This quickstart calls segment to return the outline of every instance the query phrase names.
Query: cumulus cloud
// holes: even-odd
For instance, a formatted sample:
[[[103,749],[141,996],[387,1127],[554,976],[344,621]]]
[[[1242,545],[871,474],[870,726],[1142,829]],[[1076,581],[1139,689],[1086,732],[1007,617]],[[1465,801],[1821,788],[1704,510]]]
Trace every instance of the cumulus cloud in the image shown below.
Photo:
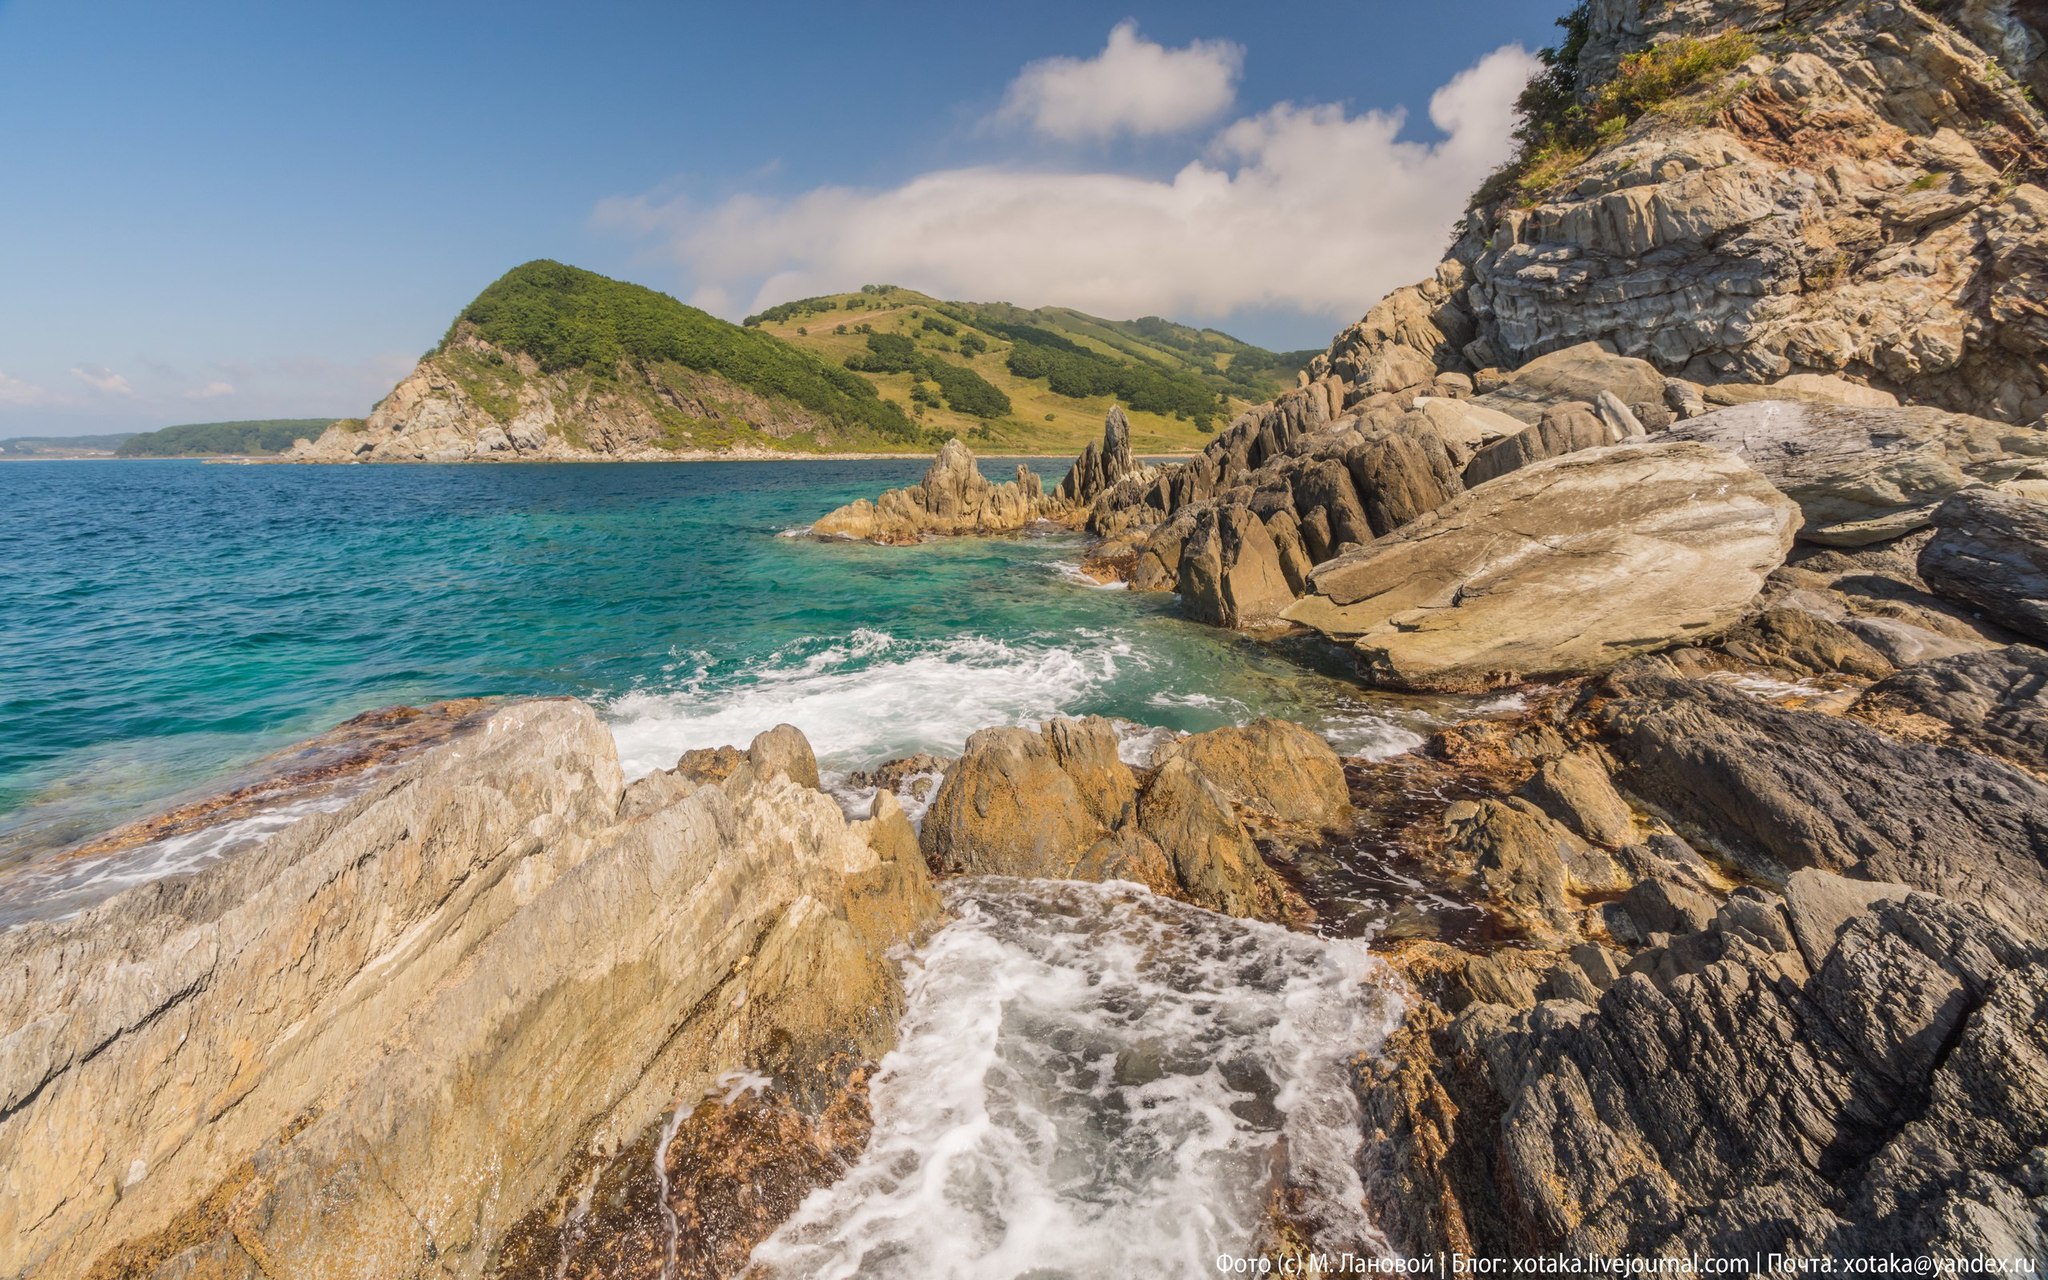
[[[135,393],[125,377],[102,366],[73,367],[70,371],[73,376],[95,390],[105,394],[133,397]]]
[[[0,371],[0,404],[23,406],[33,405],[45,402],[52,397],[42,388]]]
[[[1156,135],[1181,131],[1214,119],[1232,105],[1244,54],[1242,47],[1225,41],[1194,41],[1184,48],[1170,49],[1139,36],[1135,22],[1128,20],[1114,27],[1102,52],[1093,58],[1054,57],[1027,64],[1009,87],[998,119],[1028,122],[1037,132],[1066,141],[1105,138],[1121,133]]]
[[[1486,56],[1433,94],[1428,117],[1445,136],[1429,143],[1403,138],[1403,113],[1282,104],[1222,127],[1202,153],[1168,179],[1103,171],[1034,171],[995,165],[928,172],[890,190],[825,187],[787,199],[742,195],[711,206],[636,197],[607,200],[595,212],[598,225],[652,240],[691,277],[701,297],[753,297],[752,309],[793,297],[888,281],[951,297],[1073,306],[1113,316],[1161,314],[1218,318],[1256,307],[1337,320],[1354,318],[1390,289],[1419,278],[1433,267],[1468,194],[1509,152],[1515,98],[1537,63],[1523,48],[1509,45]]]

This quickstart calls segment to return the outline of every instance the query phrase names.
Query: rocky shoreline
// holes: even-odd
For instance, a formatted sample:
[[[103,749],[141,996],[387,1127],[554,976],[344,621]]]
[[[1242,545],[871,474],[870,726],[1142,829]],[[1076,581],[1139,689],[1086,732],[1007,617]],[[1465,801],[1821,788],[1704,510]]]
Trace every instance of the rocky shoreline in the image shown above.
[[[955,440],[919,483],[821,516],[812,534],[894,544],[1058,526],[1086,531],[1090,571],[1178,599],[1190,619],[1347,652],[1365,686],[1508,695],[1391,760],[1344,759],[1309,731],[1271,719],[1176,739],[1135,760],[1100,718],[982,729],[953,761],[921,756],[871,769],[872,811],[849,818],[794,727],[705,751],[628,785],[597,714],[569,700],[453,705],[364,717],[207,800],[73,851],[63,864],[92,871],[264,813],[289,817],[217,855],[100,895],[64,879],[0,884],[0,1275],[725,1276],[870,1150],[875,1080],[898,1041],[910,957],[982,877],[1128,883],[1131,896],[1370,944],[1399,982],[1399,1025],[1352,1058],[1340,1141],[1377,1248],[1403,1254],[2048,1259],[2048,375],[2038,339],[2048,126],[2020,86],[2048,85],[2048,38],[2021,5],[1593,3],[1573,65],[1593,84],[1686,37],[1724,29],[1751,38],[1747,60],[1673,109],[1631,117],[1531,198],[1483,201],[1432,279],[1390,295],[1314,362],[1295,391],[1240,417],[1194,459],[1155,465],[1133,457],[1121,412],[1050,492],[1029,470],[992,485]],[[1327,1185],[1306,1187],[1254,1071],[1117,1051],[1107,1068],[1122,1081],[1233,1071],[1263,1152],[1262,1219],[1243,1247],[1282,1259],[1335,1237]]]

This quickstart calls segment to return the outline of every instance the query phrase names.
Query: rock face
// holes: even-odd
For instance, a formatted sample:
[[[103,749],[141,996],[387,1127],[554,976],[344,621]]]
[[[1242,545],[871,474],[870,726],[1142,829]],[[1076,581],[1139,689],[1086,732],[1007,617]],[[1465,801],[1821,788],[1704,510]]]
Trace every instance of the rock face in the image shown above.
[[[659,370],[627,369],[612,386],[547,371],[530,355],[504,350],[468,333],[426,357],[362,421],[335,423],[316,439],[298,441],[284,460],[297,462],[660,461],[709,456],[776,456],[775,442],[798,434],[832,437],[835,425],[791,402],[758,394],[718,376],[677,367]],[[684,423],[712,425],[724,436],[737,431],[754,442],[706,449],[695,447],[674,428]]]
[[[1141,469],[1134,459],[1130,448],[1130,428],[1127,416],[1120,405],[1111,408],[1106,418],[1104,436],[1099,446],[1090,442],[1055,491],[1055,497],[1062,502],[1083,510],[1090,508],[1097,498],[1129,477],[1137,475]]]
[[[1020,464],[1015,480],[992,485],[981,473],[971,450],[956,437],[944,445],[919,485],[888,491],[872,502],[864,498],[830,512],[811,527],[814,537],[864,540],[897,545],[917,542],[928,536],[1014,533],[1041,517],[1045,497],[1040,479]]]
[[[618,1150],[725,1072],[749,1069],[800,1082],[835,1054],[870,1061],[889,1045],[901,999],[887,948],[915,936],[939,909],[908,821],[886,797],[870,821],[852,822],[808,783],[816,766],[794,729],[764,734],[727,782],[693,787],[656,806],[629,804],[609,734],[585,705],[555,701],[506,705],[461,734],[375,776],[357,798],[193,874],[147,882],[65,919],[32,921],[1,934],[0,1021],[0,1273],[258,1276],[481,1275],[493,1266],[514,1223],[548,1203],[587,1153]]]
[[[2039,774],[2048,774],[2048,652],[2022,644],[1925,662],[1876,683],[1860,697],[1853,710],[1878,723],[1889,723],[1902,714],[1933,722],[1938,736],[1970,749],[2010,760]]]
[[[2038,928],[2040,903],[2048,902],[2048,785],[2013,765],[1952,747],[1892,738],[1857,720],[1772,706],[1722,685],[1631,674],[1618,678],[1619,697],[1603,714],[1624,788],[1652,801],[1751,874],[1777,883],[1806,866],[1905,885],[1975,903],[2022,932]]]
[[[1940,502],[1967,486],[2009,479],[2048,456],[2048,432],[1927,408],[1864,408],[1767,401],[1712,412],[1672,427],[1667,438],[1699,441],[1735,452],[1799,504],[1805,519],[1800,539],[1821,545],[1860,546],[1894,538],[1927,525]]]
[[[1724,1255],[1762,1247],[1866,1256],[1898,1250],[1947,1256],[2023,1256],[2042,1248],[2040,1185],[2026,1162],[2048,1133],[2048,1025],[2037,1014],[2048,994],[2043,952],[1966,904],[1923,895],[1876,903],[1847,920],[1822,957],[1808,958],[1792,941],[1802,910],[1759,895],[1730,900],[1708,927],[1685,938],[1706,959],[1661,982],[1646,967],[1611,984],[1593,1006],[1560,1000],[1511,1017],[1497,1004],[1466,1011],[1446,1035],[1475,1046],[1471,1064],[1502,1111],[1497,1176],[1530,1242],[1579,1252],[1648,1254],[1684,1247]]]
[[[1954,495],[1933,516],[1939,531],[1920,553],[1919,571],[1933,592],[1972,607],[2003,628],[2048,644],[2048,503],[1992,489],[1976,488]]]
[[[1578,453],[1526,468],[1474,489],[1436,514],[1318,567],[1310,577],[1311,592],[1283,615],[1354,646],[1372,678],[1405,688],[1477,689],[1522,676],[1599,670],[1629,656],[1732,626],[1790,547],[1798,512],[1747,465],[1716,449],[1676,443],[1617,446]]]
[[[1755,58],[1666,111],[1651,111],[1531,197],[1482,203],[1434,281],[1417,289],[1426,321],[1393,337],[1442,369],[1511,368],[1554,348],[1592,339],[1698,383],[1772,383],[1790,374],[1832,374],[1905,392],[1913,400],[2013,422],[2039,418],[2045,386],[2035,310],[2025,297],[2042,263],[2048,199],[2031,181],[2042,171],[2043,124],[2020,90],[2041,65],[2038,19],[2009,18],[2027,40],[1992,39],[1954,15],[2008,6],[1878,6],[1811,0],[1788,25],[1785,8],[1734,0],[1646,0],[1639,4],[1596,5],[1574,70],[1586,84],[1611,75],[1622,57],[1674,36],[1704,36],[1731,25],[1773,35]],[[1332,347],[1330,369],[1387,366],[1385,325],[1366,322]]]
[[[989,874],[1091,880],[1127,879],[1211,909],[1254,918],[1286,919],[1298,912],[1291,894],[1262,858],[1253,837],[1282,840],[1315,836],[1347,825],[1351,812],[1341,764],[1326,742],[1298,726],[1272,720],[1195,735],[1165,748],[1155,769],[1142,781],[1119,757],[1111,723],[1093,717],[1079,721],[1055,718],[1038,731],[1017,728],[983,729],[970,737],[960,760],[950,767],[924,819],[920,842],[932,869],[939,874]]]

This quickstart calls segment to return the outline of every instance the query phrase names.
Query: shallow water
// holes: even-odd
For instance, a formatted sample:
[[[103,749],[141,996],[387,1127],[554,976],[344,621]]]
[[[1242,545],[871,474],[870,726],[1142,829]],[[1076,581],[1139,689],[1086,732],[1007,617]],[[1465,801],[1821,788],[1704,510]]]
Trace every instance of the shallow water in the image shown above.
[[[909,1010],[871,1088],[875,1130],[862,1159],[841,1180],[808,1196],[791,1220],[753,1254],[770,1275],[793,1277],[1170,1276],[1214,1274],[1217,1256],[1241,1257],[1257,1248],[1272,1189],[1284,1175],[1324,1250],[1374,1256],[1387,1246],[1364,1212],[1354,1157],[1360,1136],[1357,1102],[1348,1086],[1348,1058],[1377,1050],[1401,1012],[1383,968],[1358,941],[1325,941],[1266,924],[1214,915],[1129,886],[984,879],[952,882],[946,892],[956,916],[908,967]]]
[[[1412,746],[1431,708],[1363,695],[1342,680],[1343,661],[1309,643],[1274,649],[1179,618],[1173,599],[1102,589],[1073,572],[1080,542],[1069,534],[879,548],[783,536],[843,501],[917,479],[925,462],[921,461],[323,468],[158,462],[0,465],[0,864],[71,841],[148,810],[268,751],[374,706],[476,695],[574,694],[594,701],[612,723],[629,774],[668,766],[686,748],[744,742],[780,721],[799,725],[833,774],[917,750],[956,751],[973,728],[1091,712],[1186,732],[1276,713],[1321,728],[1347,753]],[[1035,464],[1053,482],[1064,463]]]

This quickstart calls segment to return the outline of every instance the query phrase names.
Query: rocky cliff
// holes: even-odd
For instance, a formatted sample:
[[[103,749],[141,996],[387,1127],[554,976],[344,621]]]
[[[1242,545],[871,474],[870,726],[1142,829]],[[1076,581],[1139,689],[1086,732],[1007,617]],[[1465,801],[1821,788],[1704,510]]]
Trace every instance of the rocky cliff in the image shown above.
[[[1336,340],[1310,373],[1342,377],[1349,401],[1415,384],[1425,372],[1512,370],[1535,356],[1590,340],[1698,383],[1764,383],[1799,374],[1840,375],[1923,403],[2013,422],[2036,422],[2048,405],[2039,292],[2048,246],[2048,131],[2030,87],[2045,75],[2040,17],[2026,6],[1953,1],[1923,5],[1833,0],[1597,0],[1576,11],[1558,79],[1578,99],[1556,118],[1532,121],[1522,159],[1482,194],[1433,279],[1394,293]]]
[[[343,422],[292,448],[288,460],[307,462],[403,462],[649,460],[903,446],[916,436],[908,418],[858,375],[760,331],[734,326],[662,294],[546,260],[515,267],[462,310],[442,342],[362,421]]]

